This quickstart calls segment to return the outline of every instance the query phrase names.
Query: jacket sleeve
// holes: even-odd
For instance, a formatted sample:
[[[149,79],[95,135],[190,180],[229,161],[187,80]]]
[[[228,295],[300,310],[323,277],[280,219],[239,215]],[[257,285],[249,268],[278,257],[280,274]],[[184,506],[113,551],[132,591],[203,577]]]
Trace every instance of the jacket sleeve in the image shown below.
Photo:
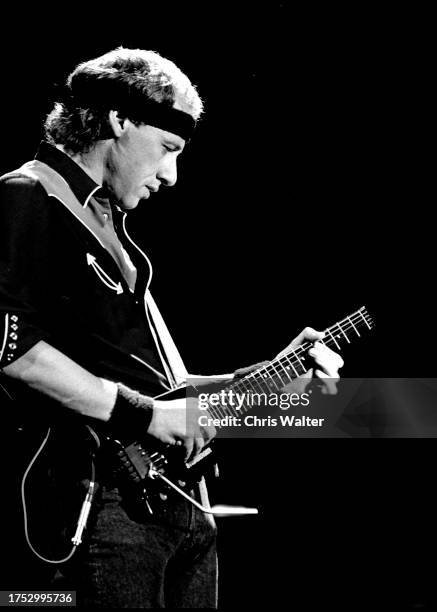
[[[50,263],[49,248],[50,215],[48,195],[38,181],[24,175],[12,174],[2,178],[0,182],[0,368],[13,362],[41,340],[49,341],[50,337],[43,305],[49,286]]]

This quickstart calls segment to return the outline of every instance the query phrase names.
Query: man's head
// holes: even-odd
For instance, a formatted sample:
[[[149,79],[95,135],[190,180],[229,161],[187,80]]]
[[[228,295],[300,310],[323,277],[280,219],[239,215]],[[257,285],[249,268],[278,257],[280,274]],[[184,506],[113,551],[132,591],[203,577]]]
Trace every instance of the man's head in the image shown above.
[[[183,148],[202,110],[202,101],[187,77],[171,62],[153,51],[133,50],[121,48],[81,64],[68,76],[66,94],[62,102],[58,102],[47,118],[45,125],[46,139],[53,144],[62,145],[65,151],[76,158],[92,157],[98,148],[102,165],[102,181],[125,210],[134,208],[140,199],[149,197],[149,192],[157,190],[161,184],[172,185],[176,182],[176,157]]]

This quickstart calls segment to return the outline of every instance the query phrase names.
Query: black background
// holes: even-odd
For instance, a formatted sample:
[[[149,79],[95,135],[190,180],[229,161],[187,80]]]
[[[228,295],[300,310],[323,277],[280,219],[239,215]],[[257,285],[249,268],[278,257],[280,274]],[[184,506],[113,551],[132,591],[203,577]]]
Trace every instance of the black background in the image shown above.
[[[431,200],[425,188],[428,174],[429,40],[425,15],[366,9],[351,12],[313,7],[303,11],[275,1],[254,6],[233,3],[173,4],[94,7],[94,15],[70,5],[62,14],[47,8],[4,17],[2,48],[2,173],[32,158],[41,136],[41,123],[51,107],[54,83],[61,83],[76,64],[120,45],[153,49],[175,61],[192,79],[205,101],[206,111],[194,138],[180,159],[178,185],[155,195],[130,215],[130,227],[154,264],[153,292],[191,372],[208,374],[232,370],[274,356],[307,324],[321,330],[364,304],[375,318],[376,330],[345,353],[344,377],[434,376],[433,220],[430,214]],[[420,603],[432,599],[433,560],[425,556],[435,548],[433,505],[434,442],[430,440],[257,440],[227,443],[217,501],[260,506],[260,518],[220,520],[221,606],[251,606],[257,603],[281,606],[316,601],[330,604],[371,602],[371,610],[382,602]]]

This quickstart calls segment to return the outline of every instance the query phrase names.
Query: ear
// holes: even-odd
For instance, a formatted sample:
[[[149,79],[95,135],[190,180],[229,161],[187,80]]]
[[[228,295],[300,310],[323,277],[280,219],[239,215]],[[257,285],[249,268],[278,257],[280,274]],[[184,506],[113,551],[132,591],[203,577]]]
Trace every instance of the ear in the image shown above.
[[[119,116],[118,111],[112,110],[109,113],[108,118],[109,124],[112,130],[114,138],[119,138],[125,130],[125,119]]]

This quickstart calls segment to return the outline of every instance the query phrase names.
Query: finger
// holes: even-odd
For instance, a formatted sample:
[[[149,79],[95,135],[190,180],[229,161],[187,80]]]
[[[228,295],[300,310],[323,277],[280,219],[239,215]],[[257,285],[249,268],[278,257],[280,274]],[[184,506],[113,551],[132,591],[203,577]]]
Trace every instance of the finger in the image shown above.
[[[328,377],[325,372],[318,369],[315,372],[315,376],[322,381],[322,394],[335,395],[338,393],[337,385],[339,378],[337,377]]]
[[[336,363],[336,368],[341,369],[344,365],[344,361],[341,355],[330,348],[324,344],[319,342],[315,342],[314,347],[316,350],[320,350],[321,354],[326,355],[326,358],[332,360],[332,362]]]
[[[328,378],[332,378],[339,379],[339,374],[336,365],[331,363],[327,363],[323,360],[319,360],[315,359],[316,365],[320,366],[319,367],[319,371],[322,371],[324,377]]]
[[[185,452],[185,461],[189,460],[193,453],[194,445],[194,438],[190,436],[186,438],[185,438],[184,442]]]
[[[329,360],[321,359],[315,359],[315,363],[319,366],[319,371],[322,371],[322,376],[329,378],[333,378],[338,379],[340,378],[337,367],[337,364],[333,363]]]
[[[325,333],[322,331],[317,331],[310,327],[305,327],[300,333],[292,342],[291,344],[297,346],[301,344],[305,341],[309,341],[314,342],[323,339]]]
[[[279,357],[302,344],[307,340],[314,342],[318,340],[322,340],[325,335],[324,332],[317,331],[310,327],[305,327],[300,333],[288,346],[276,356]]]
[[[212,439],[216,436],[217,431],[215,427],[213,426],[205,426],[202,430],[203,438],[206,444]]]
[[[159,433],[158,438],[159,436],[159,440],[166,444],[173,446],[173,445],[177,444],[177,441],[172,435],[164,433]]]
[[[313,375],[313,369],[309,368],[304,374],[294,379],[283,387],[283,392],[290,393],[295,393],[302,394],[310,382]]]
[[[196,439],[195,437],[193,448],[193,457],[200,453],[203,448],[205,444],[203,437],[197,437]]]
[[[330,376],[338,376],[338,371],[344,364],[344,362],[340,355],[339,355],[327,347],[317,342],[307,353],[314,359],[315,363],[321,367]]]

